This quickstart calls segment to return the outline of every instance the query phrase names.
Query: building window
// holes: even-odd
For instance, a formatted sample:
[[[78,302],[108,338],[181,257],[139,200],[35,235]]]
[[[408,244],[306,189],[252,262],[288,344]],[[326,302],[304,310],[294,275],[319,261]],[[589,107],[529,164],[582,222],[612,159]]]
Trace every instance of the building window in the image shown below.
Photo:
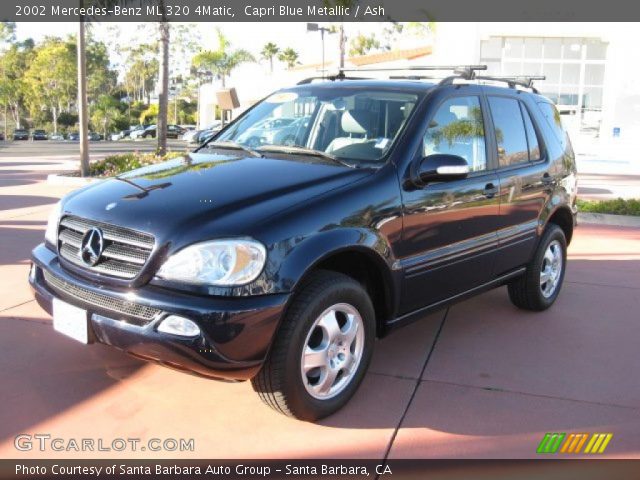
[[[488,65],[488,75],[545,75],[547,80],[536,82],[536,86],[541,93],[555,102],[563,115],[568,115],[578,120],[580,128],[589,130],[600,125],[601,117],[606,54],[608,44],[597,38],[563,37],[506,37],[496,36],[482,41],[480,62]]]

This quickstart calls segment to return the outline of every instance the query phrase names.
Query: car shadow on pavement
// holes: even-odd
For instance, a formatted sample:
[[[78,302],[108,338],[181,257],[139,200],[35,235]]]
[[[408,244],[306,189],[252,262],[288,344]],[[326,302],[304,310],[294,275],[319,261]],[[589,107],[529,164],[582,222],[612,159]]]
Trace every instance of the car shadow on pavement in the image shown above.
[[[0,238],[2,246],[0,253],[0,265],[9,265],[22,263],[26,263],[29,261],[31,249],[44,241],[44,231],[46,227],[46,221],[32,220],[6,219],[8,220],[0,220]]]
[[[58,164],[61,162],[41,161],[29,161],[28,159],[22,162],[4,162],[0,161],[0,176],[6,172],[6,170],[3,170],[3,167],[22,167],[25,169],[16,171],[33,171],[27,168],[35,165],[39,166],[46,165],[53,165]]]
[[[32,195],[8,195],[0,194],[0,211],[25,208],[46,205],[54,205],[59,199],[56,197],[52,197]]]
[[[46,180],[49,173],[55,173],[52,171],[44,171],[36,173],[18,170],[0,171],[0,187],[10,187],[35,184]]]
[[[8,440],[14,435],[28,431],[35,426],[101,394],[137,371],[145,363],[102,345],[85,346],[54,332],[47,315],[34,305],[41,314],[36,319],[7,316],[5,312],[0,319],[0,363],[3,367],[0,377],[2,386],[0,417],[0,441]],[[85,434],[92,430],[88,425]]]

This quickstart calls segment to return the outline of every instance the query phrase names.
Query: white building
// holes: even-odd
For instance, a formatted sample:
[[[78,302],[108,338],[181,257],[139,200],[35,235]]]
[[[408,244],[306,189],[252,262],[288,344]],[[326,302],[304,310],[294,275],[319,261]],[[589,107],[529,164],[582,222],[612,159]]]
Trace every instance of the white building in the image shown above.
[[[640,55],[635,46],[640,38],[640,25],[631,23],[559,23],[438,23],[433,55],[429,61],[435,63],[488,64],[488,73],[498,75],[545,75],[547,80],[534,83],[540,92],[552,99],[559,105],[565,122],[571,131],[576,150],[613,159],[632,156],[640,162],[633,147],[640,135]]]
[[[563,118],[572,135],[576,151],[610,159],[638,160],[634,149],[640,136],[640,55],[636,46],[640,37],[640,23],[451,23],[436,23],[436,29],[431,38],[402,37],[394,47],[395,54],[368,55],[374,62],[347,61],[347,65],[394,67],[414,65],[488,64],[488,74],[501,75],[546,75],[546,80],[534,83],[539,91],[556,102],[563,113]],[[271,74],[266,63],[246,65],[238,69],[227,84],[236,87],[244,108],[275,89],[290,85],[307,76],[319,75],[319,63],[302,65],[291,70],[278,69]],[[203,118],[210,116],[214,87],[205,87]],[[326,67],[329,71],[337,69],[336,48],[328,48]],[[412,56],[405,53],[424,48],[430,46],[432,53]],[[372,32],[381,30],[381,25],[367,24]],[[301,40],[307,42],[313,39],[305,35]]]

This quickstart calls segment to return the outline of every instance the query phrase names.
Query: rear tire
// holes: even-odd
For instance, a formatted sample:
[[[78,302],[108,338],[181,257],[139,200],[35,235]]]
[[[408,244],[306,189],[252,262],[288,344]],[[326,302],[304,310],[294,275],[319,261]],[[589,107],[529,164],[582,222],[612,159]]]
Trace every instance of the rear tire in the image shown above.
[[[345,405],[355,392],[362,380],[370,362],[375,336],[375,316],[372,302],[362,285],[344,274],[326,271],[317,271],[306,281],[288,309],[268,357],[259,373],[252,380],[252,386],[266,404],[283,414],[307,421],[314,421],[330,415]]]
[[[556,300],[561,289],[566,269],[566,259],[567,243],[563,230],[555,224],[549,224],[543,235],[533,258],[527,266],[524,275],[508,283],[508,291],[511,302],[519,308],[534,311],[541,311],[550,307]]]

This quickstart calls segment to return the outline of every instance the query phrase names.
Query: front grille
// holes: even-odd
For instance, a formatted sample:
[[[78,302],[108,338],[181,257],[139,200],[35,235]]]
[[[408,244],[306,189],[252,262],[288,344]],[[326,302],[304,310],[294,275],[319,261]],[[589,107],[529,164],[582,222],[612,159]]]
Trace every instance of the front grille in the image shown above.
[[[162,311],[161,310],[151,307],[134,303],[133,302],[111,297],[107,295],[94,292],[61,279],[45,270],[43,270],[44,278],[45,282],[50,289],[62,296],[68,296],[90,305],[106,310],[137,318],[142,321],[137,324],[146,324]]]
[[[154,246],[154,236],[125,228],[72,216],[66,216],[60,221],[58,235],[60,256],[71,263],[75,265],[97,273],[127,279],[131,279],[137,276],[145,264]],[[105,246],[100,259],[96,265],[89,266],[83,262],[80,253],[82,240],[86,231],[96,226],[102,231],[105,242]]]

